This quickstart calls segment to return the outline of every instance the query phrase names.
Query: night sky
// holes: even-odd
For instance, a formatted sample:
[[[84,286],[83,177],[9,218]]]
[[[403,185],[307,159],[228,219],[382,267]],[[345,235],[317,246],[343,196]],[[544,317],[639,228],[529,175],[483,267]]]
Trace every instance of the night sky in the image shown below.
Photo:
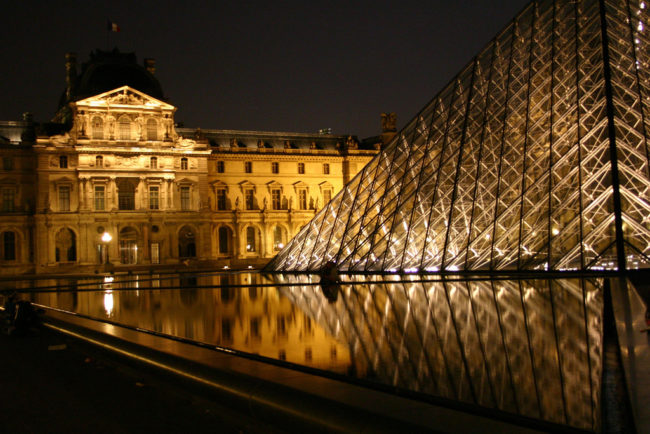
[[[38,122],[48,120],[53,116],[65,84],[64,54],[76,51],[80,65],[93,49],[107,49],[106,19],[110,19],[120,26],[120,33],[110,33],[109,46],[136,53],[140,64],[146,56],[155,58],[158,77],[168,101],[179,108],[175,118],[189,127],[270,131],[312,132],[328,127],[336,134],[352,134],[362,138],[380,133],[380,113],[394,111],[398,116],[398,129],[411,118],[527,4],[526,0],[355,2],[298,1],[293,2],[141,1],[4,1],[0,5],[4,22],[0,37],[4,62],[0,84],[0,120],[18,120],[24,111],[31,111]]]

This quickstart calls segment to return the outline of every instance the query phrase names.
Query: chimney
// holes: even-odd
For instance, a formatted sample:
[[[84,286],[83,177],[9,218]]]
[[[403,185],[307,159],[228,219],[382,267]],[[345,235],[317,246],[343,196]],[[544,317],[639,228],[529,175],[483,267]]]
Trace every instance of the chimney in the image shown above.
[[[66,80],[66,100],[71,101],[74,94],[77,74],[76,67],[76,62],[77,58],[75,53],[70,52],[65,54]]]
[[[156,71],[155,64],[155,59],[151,58],[145,58],[144,61],[144,65],[147,71],[153,75],[155,75],[155,69]]]

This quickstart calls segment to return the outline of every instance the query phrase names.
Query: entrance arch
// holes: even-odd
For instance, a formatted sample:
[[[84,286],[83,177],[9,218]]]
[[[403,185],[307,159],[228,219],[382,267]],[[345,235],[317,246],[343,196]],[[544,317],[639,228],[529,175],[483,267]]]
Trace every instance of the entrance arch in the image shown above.
[[[63,228],[57,232],[55,239],[55,262],[73,262],[77,260],[76,255],[76,235],[70,228]]]
[[[179,258],[192,258],[196,257],[196,238],[195,231],[191,227],[187,226],[183,226],[179,232],[179,239],[178,244],[179,254]]]
[[[125,227],[119,231],[119,239],[120,261],[123,264],[137,264],[137,253],[138,249],[137,245],[138,233],[133,227]]]
[[[219,255],[232,255],[232,238],[233,240],[232,230],[227,226],[222,226],[218,228],[218,238],[217,236],[218,244],[218,251]]]

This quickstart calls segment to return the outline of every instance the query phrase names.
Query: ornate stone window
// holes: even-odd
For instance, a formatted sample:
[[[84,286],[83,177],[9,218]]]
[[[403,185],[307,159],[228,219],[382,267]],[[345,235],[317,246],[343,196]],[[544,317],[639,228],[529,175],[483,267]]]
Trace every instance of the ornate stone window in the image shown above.
[[[301,210],[306,210],[307,208],[307,190],[305,189],[300,189],[297,191],[298,197],[298,208]]]
[[[225,165],[224,161],[217,161],[216,168],[217,166],[217,173],[224,173],[225,169]]]
[[[281,225],[276,225],[273,230],[273,248],[276,252],[277,251],[281,250],[284,246],[284,231]]]
[[[12,187],[2,187],[2,212],[13,212],[15,209],[15,198],[16,192],[15,187],[11,186]]]
[[[118,185],[118,208],[121,210],[135,210],[135,188],[132,182],[127,180],[122,180]]]
[[[323,205],[325,205],[331,201],[332,193],[332,191],[328,189],[327,190],[323,190]]]
[[[3,170],[8,171],[14,170],[12,169],[14,168],[13,159],[10,157],[3,157]]]
[[[128,116],[122,115],[119,119],[118,124],[119,140],[132,140],[131,127],[131,121]]]
[[[303,163],[298,163],[298,174],[304,174],[305,172],[305,164]]]
[[[218,188],[216,191],[216,196],[217,210],[227,210],[227,192],[226,188],[221,187],[223,188]]]
[[[191,209],[190,191],[190,186],[181,186],[180,189],[180,194],[181,210],[186,211]]]
[[[59,168],[67,168],[68,166],[68,160],[67,156],[64,155],[59,157]]]
[[[271,165],[272,173],[274,174],[278,174],[279,172],[279,163],[277,162],[272,162]]]
[[[281,189],[277,188],[272,188],[271,191],[271,208],[274,210],[280,210],[281,208]]]
[[[152,185],[153,186],[149,186],[149,209],[153,210],[157,210],[159,209],[160,197],[160,190],[159,186],[155,185],[156,186]]]
[[[254,210],[255,208],[255,200],[254,189],[252,188],[247,188],[244,190],[245,208],[247,210]]]
[[[330,167],[328,163],[324,163],[323,166],[323,174],[330,174]]]
[[[157,169],[158,167],[158,161],[157,157],[151,157],[150,160],[150,168],[153,169]]]
[[[246,229],[246,251],[249,252],[256,252],[257,250],[257,237],[256,230],[253,226],[248,226]]]
[[[96,156],[95,161],[96,168],[102,168],[104,165],[103,156]]]
[[[94,188],[94,207],[96,211],[104,211],[105,209],[105,186],[103,185],[95,185]]]
[[[219,254],[231,254],[230,241],[232,238],[232,233],[229,227],[225,226],[220,226],[218,232]]]
[[[150,117],[147,121],[146,125],[147,139],[149,141],[157,141],[158,139],[158,125],[155,119],[151,118]]]
[[[7,261],[16,260],[16,233],[12,231],[7,231],[2,233],[2,255],[1,259]]]
[[[58,187],[59,211],[64,212],[70,211],[70,194],[71,188],[67,185],[63,185]]]
[[[180,169],[183,170],[188,170],[188,160],[186,157],[182,157],[180,161]]]
[[[94,116],[92,119],[91,124],[91,131],[92,139],[98,140],[102,140],[104,137],[104,126],[102,118],[98,116]]]

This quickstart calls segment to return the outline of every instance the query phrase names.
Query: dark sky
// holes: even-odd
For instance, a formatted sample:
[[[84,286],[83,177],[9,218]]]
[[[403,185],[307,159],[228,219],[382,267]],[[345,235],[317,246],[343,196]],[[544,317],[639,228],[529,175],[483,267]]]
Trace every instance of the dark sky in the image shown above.
[[[526,5],[527,0],[455,0],[372,2],[329,1],[257,2],[235,1],[24,1],[4,0],[0,5],[4,22],[0,37],[4,62],[0,83],[0,120],[17,120],[25,110],[33,112],[37,121],[48,120],[54,113],[65,84],[64,54],[70,51],[78,53],[79,64],[85,61],[94,48],[107,49],[106,19],[110,18],[120,26],[121,31],[110,35],[110,47],[135,52],[140,63],[146,57],[155,57],[158,77],[168,100],[178,108],[176,119],[191,127],[275,131],[313,132],[329,126],[336,134],[350,134],[366,137],[380,133],[380,112],[396,111],[399,129],[413,116]]]

